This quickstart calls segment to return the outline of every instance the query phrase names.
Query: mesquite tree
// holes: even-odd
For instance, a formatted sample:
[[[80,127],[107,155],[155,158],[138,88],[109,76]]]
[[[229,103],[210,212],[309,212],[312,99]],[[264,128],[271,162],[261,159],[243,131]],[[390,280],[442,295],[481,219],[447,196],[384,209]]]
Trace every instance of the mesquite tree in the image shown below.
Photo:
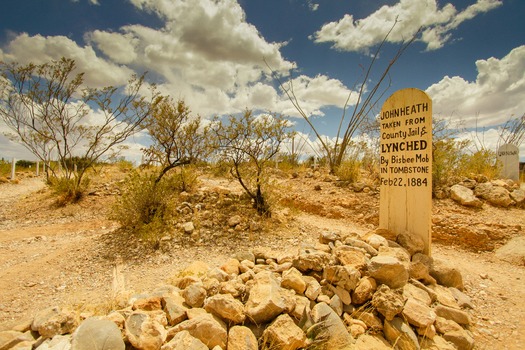
[[[278,153],[283,142],[293,136],[292,132],[288,131],[288,122],[279,115],[263,115],[256,118],[249,109],[239,118],[230,115],[228,120],[223,122],[216,118],[211,129],[215,139],[220,158],[233,164],[229,172],[237,179],[245,191],[254,202],[254,207],[260,215],[270,216],[270,208],[265,195],[264,185],[267,181],[267,175],[265,171],[270,160]]]
[[[112,151],[130,136],[141,130],[143,121],[160,98],[153,86],[147,96],[143,94],[144,76],[132,76],[124,90],[110,86],[102,88],[92,88],[84,86],[84,73],[77,73],[74,59],[63,58],[59,60],[37,65],[33,64],[21,65],[14,63],[0,62],[0,117],[12,131],[8,136],[20,142],[38,158],[46,164],[55,159],[59,162],[61,171],[47,167],[54,178],[65,178],[72,188],[74,199],[78,198],[85,172],[106,154]],[[84,165],[76,171],[71,165],[74,159],[82,159]]]
[[[144,124],[152,140],[152,144],[147,148],[143,150],[148,162],[160,163],[161,170],[155,181],[157,184],[168,171],[177,167],[194,163],[203,158],[207,155],[210,149],[208,139],[208,129],[202,127],[201,118],[197,116],[192,116],[189,108],[182,99],[176,103],[170,98],[165,98],[163,101],[156,105],[149,117],[145,120]]]

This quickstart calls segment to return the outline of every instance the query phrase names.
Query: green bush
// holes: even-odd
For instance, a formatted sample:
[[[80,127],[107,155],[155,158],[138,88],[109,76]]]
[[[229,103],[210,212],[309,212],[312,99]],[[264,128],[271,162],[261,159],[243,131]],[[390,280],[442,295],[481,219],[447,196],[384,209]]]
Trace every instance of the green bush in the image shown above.
[[[444,186],[450,185],[466,177],[474,177],[478,175],[482,175],[490,179],[496,178],[499,173],[499,167],[496,161],[496,156],[495,152],[485,149],[481,149],[473,152],[468,149],[472,142],[468,140],[459,141],[451,138],[438,141],[433,144],[433,170],[432,172],[434,189]]]
[[[89,186],[90,179],[86,177],[82,179],[81,183],[79,184],[76,178],[56,177],[49,177],[48,182],[51,189],[57,196],[57,203],[60,207],[69,203],[74,203],[79,201],[85,194]]]
[[[191,191],[197,183],[197,177],[192,169],[188,167],[168,176],[164,176],[160,182],[156,183],[157,173],[141,173],[134,170],[125,182],[122,194],[113,207],[111,218],[119,222],[124,230],[133,234],[151,243],[157,243],[163,235],[170,234],[178,215],[174,207],[177,201],[178,195],[183,191]]]
[[[496,152],[489,150],[485,149],[481,149],[471,154],[464,155],[463,160],[460,167],[460,175],[467,177],[472,177],[472,175],[483,175],[489,179],[493,179],[497,177],[500,173],[500,165],[497,161]]]
[[[356,182],[360,179],[360,175],[361,163],[358,159],[345,159],[341,164],[336,170],[336,174],[340,180],[350,183]]]
[[[5,177],[6,177],[10,176],[11,172],[11,165],[10,163],[3,160],[0,160],[0,176]]]

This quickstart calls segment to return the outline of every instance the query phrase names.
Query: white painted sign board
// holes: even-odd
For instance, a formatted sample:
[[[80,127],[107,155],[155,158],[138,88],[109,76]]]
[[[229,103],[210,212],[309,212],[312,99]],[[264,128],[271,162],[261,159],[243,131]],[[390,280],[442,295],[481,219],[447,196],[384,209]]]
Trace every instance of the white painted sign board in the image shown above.
[[[383,105],[380,116],[380,228],[399,234],[406,232],[413,236],[419,236],[425,243],[425,254],[430,255],[432,199],[432,101],[425,92],[414,88],[408,88],[396,92],[387,99]]]
[[[505,144],[498,148],[497,156],[498,160],[501,164],[501,176],[506,179],[511,179],[515,181],[519,181],[519,149],[516,145],[510,144]]]

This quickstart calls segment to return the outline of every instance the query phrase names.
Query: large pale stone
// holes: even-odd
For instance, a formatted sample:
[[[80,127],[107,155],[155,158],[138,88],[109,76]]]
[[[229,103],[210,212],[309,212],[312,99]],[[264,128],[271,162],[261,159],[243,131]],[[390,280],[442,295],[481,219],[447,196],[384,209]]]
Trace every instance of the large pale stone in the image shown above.
[[[295,307],[293,311],[289,314],[297,320],[300,320],[305,312],[309,312],[311,309],[311,305],[312,301],[310,301],[307,297],[298,295],[296,295],[295,298]]]
[[[457,309],[441,305],[437,305],[434,309],[436,315],[455,322],[461,325],[470,325],[471,322],[468,313],[459,309]]]
[[[463,329],[459,324],[452,320],[447,319],[439,316],[436,317],[435,326],[437,331],[441,334],[443,334],[449,332],[459,331]]]
[[[372,297],[376,290],[377,286],[376,280],[370,277],[366,276],[361,278],[356,287],[352,293],[352,300],[354,304],[359,305],[363,304],[368,301],[372,299]]]
[[[440,336],[435,335],[432,339],[426,338],[422,338],[420,344],[422,349],[427,350],[457,350],[457,348],[451,343],[447,341]]]
[[[182,297],[177,298],[173,296],[167,296],[163,298],[162,306],[163,304],[163,309],[166,314],[167,319],[169,326],[173,326],[187,319],[187,313],[186,315],[187,308],[181,304],[183,300]]]
[[[224,269],[220,268],[213,268],[209,270],[208,270],[205,276],[209,279],[215,279],[219,281],[220,282],[224,282],[229,280],[230,276]],[[234,269],[230,267],[226,267],[226,269],[231,270],[229,269]]]
[[[443,334],[443,338],[449,342],[454,344],[458,350],[470,350],[474,348],[474,339],[471,334],[467,331],[463,329],[459,330],[450,332]]]
[[[205,300],[204,308],[209,312],[217,316],[226,321],[235,324],[243,323],[246,317],[244,310],[244,305],[239,300],[235,299],[232,295],[228,294],[218,294],[209,298]]]
[[[282,275],[281,286],[284,288],[292,289],[298,294],[303,294],[305,291],[307,286],[300,271],[293,267],[288,270],[283,272]]]
[[[263,347],[270,349],[293,350],[303,348],[306,344],[306,334],[297,326],[289,315],[284,314],[277,317],[265,330],[262,337]]]
[[[349,349],[354,342],[354,340],[350,333],[347,331],[346,327],[340,317],[334,312],[332,308],[325,303],[317,303],[311,311],[311,316],[317,337],[326,341],[324,344],[326,349],[337,350]]]
[[[124,350],[125,346],[120,329],[118,328],[116,324],[111,321],[102,319],[88,318],[77,328],[72,337],[72,350],[91,350],[95,349],[100,350]]]
[[[425,248],[425,243],[421,236],[413,234],[407,232],[403,232],[398,235],[396,239],[397,243],[407,250],[410,255],[411,256],[417,253],[422,253]]]
[[[196,308],[202,307],[207,294],[205,289],[202,284],[194,284],[190,285],[186,288],[181,293],[185,300],[186,304],[192,307],[198,307]]]
[[[248,328],[244,326],[235,326],[229,329],[228,337],[227,350],[258,350],[258,343],[257,339],[252,331]]]
[[[380,246],[388,246],[388,240],[385,238],[377,234],[376,234],[373,233],[366,236],[366,242],[370,245],[377,250],[378,250]]]
[[[425,303],[417,299],[413,298],[409,298],[405,303],[402,313],[405,318],[408,322],[416,327],[420,328],[424,328],[429,327],[433,324],[437,316],[433,310]]]
[[[10,330],[5,331],[0,331],[0,349],[11,349],[20,344],[25,343],[31,343],[36,340],[31,336],[29,332],[23,333],[18,331]],[[31,349],[31,345],[29,345],[28,349]]]
[[[463,281],[461,273],[457,268],[450,266],[443,262],[435,259],[433,265],[430,271],[431,276],[435,278],[438,283],[444,286],[449,287],[453,287],[463,291],[464,288]]]
[[[524,205],[525,203],[525,190],[521,189],[515,189],[510,193],[510,197],[515,201],[518,207],[520,207]]]
[[[507,207],[514,203],[512,199],[508,190],[503,187],[495,186],[491,183],[483,183],[476,186],[475,191],[475,195],[482,198],[486,200],[491,204],[495,206],[502,207]]]
[[[369,274],[379,283],[385,284],[391,288],[398,288],[402,287],[407,283],[409,276],[407,268],[396,258],[389,256],[384,256],[380,255],[372,258],[368,267]]]
[[[323,279],[327,280],[330,283],[335,285],[340,286],[348,291],[354,290],[361,277],[361,273],[356,269],[349,266],[329,266],[324,269],[323,274]]]
[[[185,321],[168,330],[168,334],[167,339],[171,339],[178,333],[185,330],[189,332],[191,336],[195,337],[205,344],[210,350],[217,345],[224,349],[226,348],[227,340],[227,328],[225,323],[221,320],[209,314],[205,313]]]
[[[380,335],[376,335],[362,334],[357,340],[355,344],[355,349],[362,350],[392,350],[392,346]]]
[[[305,291],[305,296],[309,298],[311,301],[316,300],[319,295],[320,295],[322,288],[318,281],[314,278],[310,276],[304,276],[304,280],[306,281],[307,285],[307,287]]]
[[[416,335],[409,325],[403,322],[402,318],[396,317],[390,321],[385,319],[384,326],[384,333],[386,338],[391,344],[397,346],[394,348],[401,350],[419,350],[420,348],[418,340]]]
[[[135,310],[142,310],[146,311],[161,310],[162,308],[162,301],[160,296],[147,296],[149,297],[138,298],[133,302],[132,309]]]
[[[270,321],[283,312],[287,307],[286,301],[279,283],[271,273],[267,271],[263,271],[256,275],[254,286],[251,288],[248,299],[245,305],[245,310],[247,317],[256,323],[262,323]]]
[[[477,198],[474,194],[474,191],[462,185],[456,184],[450,188],[450,194],[451,198],[462,205],[467,206],[479,208],[483,205],[482,201]]]
[[[425,304],[426,306],[430,306],[432,304],[432,300],[427,292],[417,287],[412,284],[408,283],[403,288],[403,297],[406,299],[413,298],[418,300]]]
[[[368,260],[365,253],[362,249],[357,249],[356,247],[344,246],[339,246],[334,249],[334,254],[341,264],[341,265],[348,266],[352,267],[362,272],[366,267]]]
[[[56,335],[60,335],[70,333],[75,329],[78,323],[76,316],[72,311],[55,307],[53,307],[41,311],[36,314],[31,325],[31,329],[37,332],[45,338],[51,338]]]
[[[505,245],[501,247],[496,250],[496,257],[507,262],[515,264],[519,266],[525,266],[525,236],[520,236],[510,239]]]
[[[316,271],[322,271],[324,267],[329,265],[333,265],[333,258],[331,254],[317,250],[307,249],[301,251],[299,255],[294,258],[293,262],[293,266],[302,272],[306,272],[311,270]]]
[[[383,330],[383,323],[381,319],[373,313],[372,312],[364,311],[357,311],[351,315],[353,317],[364,322],[368,329],[372,330],[374,332],[379,332]]]
[[[126,335],[129,341],[135,348],[143,350],[155,350],[159,349],[166,339],[167,333],[163,325],[154,317],[148,313],[143,311],[136,311],[127,317],[125,324]]]
[[[170,341],[162,346],[160,350],[208,350],[208,347],[200,340],[194,337],[187,331],[181,331],[174,336]]]
[[[376,256],[378,253],[378,251],[370,245],[362,240],[350,237],[347,237],[344,241],[346,245],[363,249],[371,256]]]
[[[377,290],[373,296],[372,300],[372,304],[376,309],[376,310],[384,316],[386,320],[391,320],[397,315],[402,312],[404,305],[404,301],[402,295],[391,289],[385,285],[381,285]]]
[[[239,274],[239,270],[240,264],[239,260],[232,258],[222,265],[220,269],[227,273],[229,275],[237,275]]]

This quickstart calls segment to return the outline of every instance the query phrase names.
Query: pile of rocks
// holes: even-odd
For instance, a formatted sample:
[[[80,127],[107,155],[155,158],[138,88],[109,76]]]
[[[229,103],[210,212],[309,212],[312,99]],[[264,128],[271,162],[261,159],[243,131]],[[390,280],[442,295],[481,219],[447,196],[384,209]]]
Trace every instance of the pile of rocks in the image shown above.
[[[452,186],[449,190],[451,198],[462,205],[478,208],[482,207],[484,201],[494,206],[506,208],[512,206],[525,207],[525,190],[521,189],[518,184],[511,180],[496,180],[483,182],[479,182],[473,179],[466,179],[461,182]]]
[[[83,315],[83,322],[75,312],[59,308],[51,308],[38,313],[32,321],[0,334],[0,349],[153,349],[172,350],[223,349],[234,350],[265,349],[472,349],[475,343],[470,332],[472,307],[469,297],[463,293],[463,281],[459,271],[422,254],[423,243],[404,234],[397,236],[396,242],[386,239],[384,233],[376,231],[365,236],[323,233],[315,246],[301,248],[299,252],[278,255],[270,250],[260,248],[237,254],[220,267],[212,268],[201,262],[195,262],[170,280],[168,285],[160,287],[150,293],[133,296],[116,310],[104,316]]]

